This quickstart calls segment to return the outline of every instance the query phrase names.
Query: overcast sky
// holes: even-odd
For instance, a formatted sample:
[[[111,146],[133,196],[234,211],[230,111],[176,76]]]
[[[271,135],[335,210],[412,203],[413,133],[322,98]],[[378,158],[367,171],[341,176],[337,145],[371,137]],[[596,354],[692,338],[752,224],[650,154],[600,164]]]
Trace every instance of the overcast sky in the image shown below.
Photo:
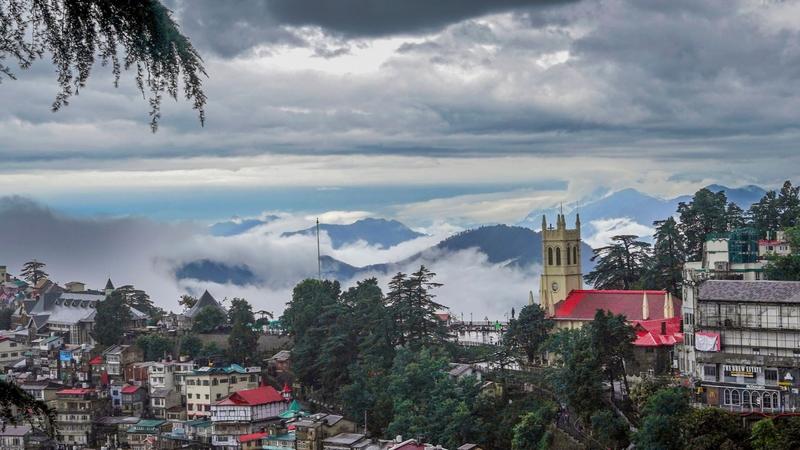
[[[710,1],[336,0],[288,0],[258,1],[172,0],[167,3],[207,63],[208,124],[202,129],[187,102],[165,105],[160,131],[149,133],[147,107],[128,76],[116,90],[107,69],[97,66],[88,86],[62,112],[49,112],[58,86],[48,61],[40,61],[14,81],[3,79],[0,92],[0,192],[30,196],[69,212],[158,215],[168,218],[211,218],[276,209],[379,211],[419,223],[462,216],[477,222],[516,221],[530,210],[562,199],[576,200],[599,187],[614,189],[629,187],[664,196],[687,193],[707,183],[775,185],[788,177],[799,181],[798,122],[800,107],[800,3],[793,1]]]

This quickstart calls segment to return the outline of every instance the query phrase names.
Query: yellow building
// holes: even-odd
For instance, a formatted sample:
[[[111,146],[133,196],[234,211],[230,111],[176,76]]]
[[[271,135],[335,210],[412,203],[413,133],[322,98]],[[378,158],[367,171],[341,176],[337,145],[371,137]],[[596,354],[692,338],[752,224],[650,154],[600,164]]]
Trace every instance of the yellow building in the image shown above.
[[[548,314],[553,315],[555,311],[554,306],[565,299],[571,291],[583,289],[581,262],[581,256],[580,217],[576,216],[575,229],[567,229],[566,220],[564,214],[558,214],[555,227],[551,224],[548,228],[546,217],[542,216],[542,228],[541,235],[542,243],[543,267],[540,284],[540,305]]]
[[[260,368],[244,368],[235,364],[225,368],[207,367],[201,368],[186,376],[186,410],[188,419],[199,419],[211,416],[211,404],[225,397],[234,392],[258,387]]]

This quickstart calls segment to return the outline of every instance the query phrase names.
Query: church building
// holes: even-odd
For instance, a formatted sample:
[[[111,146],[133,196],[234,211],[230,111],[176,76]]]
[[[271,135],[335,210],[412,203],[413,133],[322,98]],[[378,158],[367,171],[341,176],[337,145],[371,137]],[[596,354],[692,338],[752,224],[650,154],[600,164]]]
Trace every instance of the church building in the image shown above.
[[[634,342],[638,371],[667,372],[673,364],[673,346],[683,340],[681,325],[681,300],[664,291],[650,290],[608,290],[584,289],[581,261],[580,217],[576,215],[575,228],[567,228],[566,217],[559,213],[555,223],[548,226],[546,216],[542,218],[541,238],[543,266],[540,284],[539,302],[546,315],[555,321],[555,330],[579,328],[593,320],[598,309],[624,315],[638,336]]]

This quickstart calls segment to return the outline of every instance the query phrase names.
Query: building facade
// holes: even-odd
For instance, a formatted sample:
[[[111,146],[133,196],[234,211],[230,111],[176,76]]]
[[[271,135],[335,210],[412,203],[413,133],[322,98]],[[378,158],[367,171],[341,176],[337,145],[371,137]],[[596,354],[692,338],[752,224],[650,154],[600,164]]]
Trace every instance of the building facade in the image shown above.
[[[542,216],[542,229],[541,233],[542,245],[543,270],[540,282],[540,304],[545,311],[553,312],[553,306],[564,300],[571,291],[583,289],[583,283],[580,260],[581,256],[580,217],[576,216],[575,229],[567,229],[565,215],[559,214],[554,228],[552,224],[548,227],[546,217]]]
[[[699,382],[702,402],[736,411],[754,411],[769,412],[796,411],[800,406],[799,385],[800,377],[800,282],[772,281],[708,280],[698,285],[693,327],[695,358],[693,375]]]

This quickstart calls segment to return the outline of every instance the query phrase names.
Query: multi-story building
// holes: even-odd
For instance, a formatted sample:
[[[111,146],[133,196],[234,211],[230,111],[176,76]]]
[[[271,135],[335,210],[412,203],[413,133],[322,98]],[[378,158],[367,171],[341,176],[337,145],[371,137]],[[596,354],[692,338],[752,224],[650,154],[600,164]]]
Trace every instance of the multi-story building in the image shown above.
[[[41,381],[28,381],[20,386],[23,390],[37,400],[44,401],[49,407],[56,408],[57,392],[66,388],[66,386],[51,380],[43,380]]]
[[[179,392],[182,397],[186,395],[186,377],[193,374],[197,367],[196,363],[192,360],[184,359],[182,356],[181,360],[175,362],[176,367],[173,374],[174,383],[177,391]]]
[[[791,244],[787,239],[783,231],[778,231],[772,238],[772,233],[768,233],[767,239],[758,240],[758,251],[759,259],[767,259],[772,256],[786,256],[792,253]]]
[[[712,233],[707,236],[703,246],[702,260],[685,263],[683,268],[682,305],[684,344],[678,347],[678,367],[681,373],[689,375],[696,373],[695,338],[694,334],[698,287],[704,280],[744,280],[749,281],[761,279],[766,261],[759,257],[758,233],[751,229],[745,228],[726,233]]]
[[[161,448],[159,445],[159,435],[163,432],[168,432],[172,429],[172,425],[165,420],[151,419],[142,419],[127,430],[128,438],[128,444],[131,450],[148,450],[156,448]]]
[[[109,410],[107,398],[98,394],[94,389],[86,388],[73,388],[57,391],[57,424],[59,432],[59,439],[62,444],[76,448],[86,448],[94,445],[95,432],[94,425],[95,419],[105,416]]]
[[[148,375],[148,385],[151,393],[156,389],[173,389],[175,386],[175,380],[174,375],[178,367],[176,364],[170,361],[154,362],[150,367]]]
[[[150,408],[152,413],[155,418],[164,419],[169,419],[167,412],[176,407],[181,407],[181,396],[175,389],[167,388],[155,388],[150,395]],[[182,412],[184,408],[180,408]]]
[[[260,368],[244,368],[235,364],[224,368],[206,367],[195,370],[192,374],[186,376],[186,392],[187,416],[191,419],[199,419],[211,417],[211,404],[234,392],[258,387]]]
[[[795,411],[800,405],[800,282],[772,281],[708,280],[699,284],[696,290],[696,305],[693,318],[694,366],[693,374],[703,391],[702,400],[708,404],[738,411]]]
[[[25,359],[24,353],[30,350],[30,347],[4,336],[0,336],[0,365],[5,365],[9,363]]]
[[[103,351],[103,357],[108,375],[113,378],[121,379],[124,378],[124,371],[125,367],[133,363],[143,361],[143,351],[136,346],[128,345],[115,345]]]
[[[555,229],[552,224],[548,227],[545,215],[542,219],[542,229],[541,234],[542,240],[543,270],[540,282],[540,304],[543,308],[554,305],[565,300],[568,294],[574,290],[579,290],[583,288],[583,279],[581,271],[581,252],[580,217],[576,216],[575,229],[568,229],[564,214],[558,214]]]
[[[134,385],[127,385],[121,388],[121,409],[123,414],[134,416],[141,416],[147,403],[147,392],[143,387]]]
[[[28,425],[6,425],[0,429],[0,448],[4,450],[29,450],[33,449],[48,450],[56,448],[56,443],[43,432],[35,429]]]
[[[357,430],[356,424],[343,418],[342,416],[319,413],[304,418],[292,423],[295,427],[296,447],[297,450],[323,450],[322,440],[342,433],[355,433]]]
[[[235,449],[239,447],[238,436],[250,434],[262,428],[268,421],[276,418],[287,409],[288,403],[281,393],[270,386],[262,386],[257,388],[238,391],[233,393],[221,400],[214,402],[211,406],[211,418],[213,429],[212,445],[225,449]]]

